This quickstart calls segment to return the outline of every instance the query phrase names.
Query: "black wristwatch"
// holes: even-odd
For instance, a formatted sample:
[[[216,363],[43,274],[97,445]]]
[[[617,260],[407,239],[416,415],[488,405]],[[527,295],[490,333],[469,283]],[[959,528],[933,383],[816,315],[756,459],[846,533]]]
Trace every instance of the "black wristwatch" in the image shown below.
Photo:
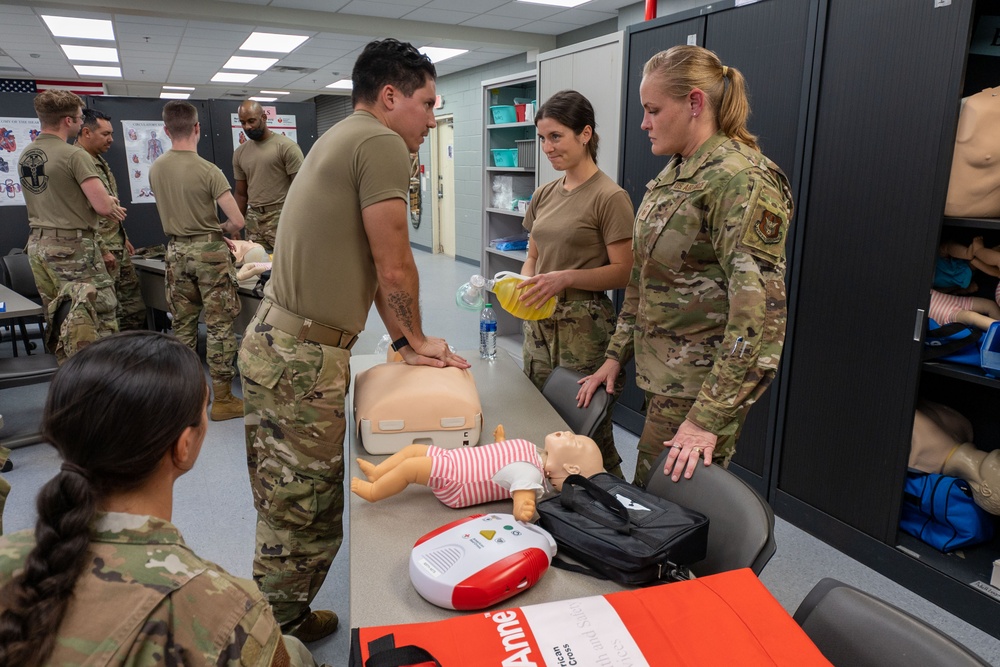
[[[404,336],[402,336],[391,343],[391,346],[394,351],[398,352],[404,347],[409,345],[408,339]]]

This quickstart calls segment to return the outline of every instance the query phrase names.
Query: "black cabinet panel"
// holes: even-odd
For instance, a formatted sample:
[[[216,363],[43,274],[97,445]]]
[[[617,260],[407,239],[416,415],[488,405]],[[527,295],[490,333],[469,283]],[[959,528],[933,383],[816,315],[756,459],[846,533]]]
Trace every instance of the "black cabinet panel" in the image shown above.
[[[829,0],[806,207],[798,212],[799,232],[805,234],[799,258],[793,346],[783,362],[788,364],[784,429],[778,488],[857,529],[891,544],[894,539],[914,406],[920,344],[913,339],[920,309],[925,308],[948,175],[949,151],[953,138],[971,2],[959,0],[943,7],[903,0]]]
[[[703,43],[705,17],[699,17],[674,23],[643,29],[630,33],[626,46],[627,53],[625,100],[623,122],[622,157],[620,161],[622,173],[621,185],[630,195],[636,211],[646,191],[646,184],[658,174],[668,161],[668,157],[652,155],[647,133],[641,129],[643,111],[639,93],[643,66],[650,57],[673,46],[688,43],[689,36],[696,35],[699,44]]]

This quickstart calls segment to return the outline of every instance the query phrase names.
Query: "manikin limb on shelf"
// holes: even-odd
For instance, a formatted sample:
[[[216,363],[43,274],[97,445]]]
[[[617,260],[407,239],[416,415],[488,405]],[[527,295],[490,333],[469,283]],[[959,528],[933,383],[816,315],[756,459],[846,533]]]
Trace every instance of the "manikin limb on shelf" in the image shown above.
[[[499,441],[478,447],[447,450],[430,445],[411,444],[377,465],[362,459],[356,459],[368,481],[353,477],[351,483],[352,492],[372,503],[396,495],[413,483],[430,487],[439,500],[451,507],[456,508],[512,497],[514,502],[513,514],[517,520],[528,521],[534,516],[537,501],[544,492],[560,491],[564,480],[570,474],[590,476],[603,470],[603,457],[593,439],[566,431],[555,432],[546,436],[544,449],[540,456],[534,444],[524,440],[504,440],[502,425],[493,436]]]

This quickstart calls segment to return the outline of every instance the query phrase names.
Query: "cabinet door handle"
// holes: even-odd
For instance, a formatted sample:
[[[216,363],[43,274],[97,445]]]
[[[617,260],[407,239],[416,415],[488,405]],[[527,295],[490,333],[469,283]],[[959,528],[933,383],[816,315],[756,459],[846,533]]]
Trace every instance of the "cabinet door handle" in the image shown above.
[[[925,313],[925,309],[917,309],[913,336],[913,340],[917,342],[921,341],[924,325]]]

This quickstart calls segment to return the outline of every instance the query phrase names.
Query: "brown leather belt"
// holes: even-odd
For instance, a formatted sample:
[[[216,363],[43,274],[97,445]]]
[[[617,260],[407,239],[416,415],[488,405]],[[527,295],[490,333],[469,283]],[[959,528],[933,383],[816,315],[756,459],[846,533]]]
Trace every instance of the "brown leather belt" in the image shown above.
[[[62,238],[66,239],[81,238],[94,238],[94,230],[70,229],[44,228],[37,227],[32,229],[36,238]]]
[[[258,213],[264,214],[273,211],[282,209],[283,202],[274,204],[265,206],[248,206],[248,208],[253,210]]]
[[[202,234],[183,236],[174,235],[170,236],[170,240],[177,242],[204,242],[221,241],[223,240],[223,236],[221,232],[211,232]]]
[[[296,338],[300,341],[307,341],[348,350],[352,348],[359,336],[294,314],[278,306],[269,300],[265,299],[258,315],[262,322]]]
[[[575,288],[568,288],[556,295],[560,301],[581,301],[597,299],[604,293],[584,290],[580,290]]]

